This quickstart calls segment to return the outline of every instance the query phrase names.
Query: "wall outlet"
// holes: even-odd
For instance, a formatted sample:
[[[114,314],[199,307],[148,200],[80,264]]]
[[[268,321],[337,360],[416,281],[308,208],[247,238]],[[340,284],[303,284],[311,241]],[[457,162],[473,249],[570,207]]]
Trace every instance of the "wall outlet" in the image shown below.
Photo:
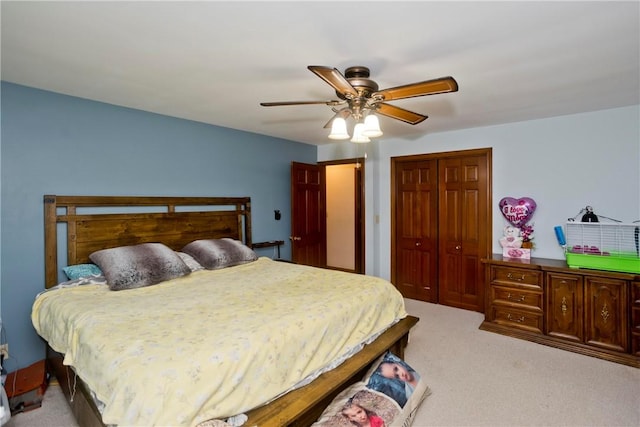
[[[0,344],[0,355],[3,356],[4,359],[8,359],[9,357],[9,349],[8,344]]]

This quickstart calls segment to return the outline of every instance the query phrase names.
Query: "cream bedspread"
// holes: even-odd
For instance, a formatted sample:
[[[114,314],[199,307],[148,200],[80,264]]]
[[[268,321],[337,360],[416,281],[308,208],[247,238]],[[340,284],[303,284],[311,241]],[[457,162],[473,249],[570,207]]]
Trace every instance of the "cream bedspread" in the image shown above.
[[[301,380],[406,315],[402,296],[390,283],[378,278],[273,261],[267,257],[251,263],[214,271],[204,270],[153,286],[123,291],[111,291],[104,285],[90,285],[52,290],[39,295],[33,304],[32,319],[35,328],[54,350],[65,354],[64,364],[72,366],[105,405],[102,420],[107,424],[151,426],[196,425],[203,421],[231,416],[261,405],[289,389]]]

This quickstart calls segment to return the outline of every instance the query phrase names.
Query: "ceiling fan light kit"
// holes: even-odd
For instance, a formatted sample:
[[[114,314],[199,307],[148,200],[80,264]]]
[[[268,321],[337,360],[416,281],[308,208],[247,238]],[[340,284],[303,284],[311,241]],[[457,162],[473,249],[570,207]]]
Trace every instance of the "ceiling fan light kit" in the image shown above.
[[[328,138],[336,140],[341,140],[348,139],[350,136],[347,130],[346,120],[340,117],[335,117],[332,121],[331,133],[329,134]]]
[[[370,113],[365,118],[364,123],[355,123],[353,134],[353,138],[351,138],[351,142],[360,143],[370,142],[370,138],[378,137],[384,135],[380,128],[378,117]],[[343,118],[338,116],[333,118],[331,122],[331,131],[328,137],[335,140],[343,140],[348,139],[351,137],[347,130],[346,120]]]
[[[379,91],[377,83],[369,78],[370,74],[369,69],[363,66],[356,66],[347,68],[344,75],[335,68],[323,66],[308,66],[308,69],[317,75],[335,89],[336,94],[339,100],[317,101],[262,102],[261,106],[307,105],[314,104],[324,104],[332,107],[335,116],[325,125],[325,129],[331,126],[330,139],[339,140],[348,139],[350,136],[347,130],[346,119],[351,116],[356,122],[351,142],[362,143],[370,142],[370,138],[382,136],[378,118],[375,113],[414,125],[423,122],[428,116],[413,112],[387,103],[387,101],[458,91],[458,84],[451,76],[386,89]],[[340,109],[335,109],[339,105],[346,105]]]
[[[365,127],[364,123],[357,123],[354,128],[354,133],[351,142],[358,143],[366,143],[370,142],[370,139],[364,133],[364,127]]]
[[[383,133],[380,127],[378,117],[373,114],[369,114],[365,117],[363,130],[362,134],[368,137],[371,138],[379,137],[383,135]]]

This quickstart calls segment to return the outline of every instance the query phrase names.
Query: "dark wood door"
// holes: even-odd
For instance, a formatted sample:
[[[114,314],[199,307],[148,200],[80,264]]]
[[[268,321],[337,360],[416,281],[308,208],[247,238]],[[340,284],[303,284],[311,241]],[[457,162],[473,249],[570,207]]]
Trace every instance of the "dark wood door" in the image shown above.
[[[394,209],[396,218],[394,231],[397,265],[395,270],[396,274],[393,282],[405,297],[430,302],[437,302],[437,200],[438,196],[437,179],[437,160],[426,160],[424,161],[411,161],[398,163],[395,169],[396,197]]]
[[[292,246],[292,262],[319,267],[326,267],[326,220],[324,166],[292,162],[291,171],[292,234],[290,238]]]
[[[438,160],[438,169],[439,173],[438,222],[439,238],[438,269],[439,303],[471,310],[484,311],[484,278],[481,260],[487,256],[487,244],[490,227],[487,227],[489,211],[487,182],[488,168],[486,155],[471,155],[442,158]]]
[[[400,157],[392,159],[392,281],[405,297],[483,312],[484,308],[484,278],[481,260],[490,254],[491,213],[490,208],[490,149]]]
[[[566,340],[577,342],[584,342],[583,311],[583,276],[552,272],[546,272],[546,279],[547,286],[546,291],[546,334],[550,336],[557,337]]]
[[[586,276],[585,281],[585,342],[589,345],[613,351],[626,352],[628,348],[628,337],[627,320],[628,306],[627,281],[609,278],[593,277]]]

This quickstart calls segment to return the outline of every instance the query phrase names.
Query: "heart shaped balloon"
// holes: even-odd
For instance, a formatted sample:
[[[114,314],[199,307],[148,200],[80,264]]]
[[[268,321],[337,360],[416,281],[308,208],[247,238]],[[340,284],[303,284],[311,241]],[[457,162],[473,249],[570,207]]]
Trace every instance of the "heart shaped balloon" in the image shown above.
[[[518,199],[511,197],[505,197],[500,200],[499,205],[502,214],[509,223],[518,228],[527,223],[533,215],[537,206],[535,201],[528,197],[523,197]]]

